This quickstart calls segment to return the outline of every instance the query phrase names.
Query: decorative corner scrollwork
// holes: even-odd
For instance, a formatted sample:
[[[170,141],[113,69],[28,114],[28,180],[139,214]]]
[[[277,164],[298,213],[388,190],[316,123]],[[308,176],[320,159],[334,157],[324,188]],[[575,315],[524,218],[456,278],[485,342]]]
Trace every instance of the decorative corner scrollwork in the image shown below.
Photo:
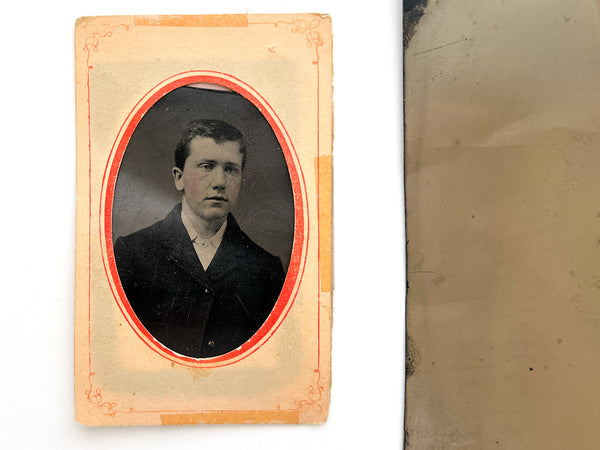
[[[316,383],[308,386],[308,391],[306,399],[296,400],[293,401],[296,410],[300,412],[306,412],[311,410],[319,412],[324,411],[320,403],[321,402],[322,394],[325,388],[320,384],[320,379],[321,375],[319,369],[314,369],[314,373],[317,374],[317,378]]]
[[[92,376],[96,374],[95,372],[90,372],[88,377],[89,383],[89,389],[85,390],[86,397],[91,404],[95,406],[97,411],[104,415],[114,417],[118,414],[130,414],[134,412],[134,408],[129,408],[129,410],[121,410],[117,409],[118,403],[114,402],[104,401],[101,388],[93,388]]]
[[[324,44],[323,40],[318,29],[320,23],[320,19],[316,18],[309,22],[303,19],[297,19],[290,22],[284,21],[279,21],[274,23],[275,27],[279,27],[281,25],[291,25],[291,32],[294,33],[305,34],[307,47],[312,48],[314,47],[316,54],[316,59],[311,62],[316,65],[319,63],[319,54],[318,47]]]
[[[90,65],[90,57],[92,52],[97,53],[99,49],[98,48],[100,41],[104,38],[112,37],[114,30],[121,28],[124,28],[127,32],[131,26],[127,24],[120,24],[114,25],[105,23],[99,26],[98,26],[96,21],[91,21],[84,24],[82,28],[87,29],[93,27],[90,31],[90,35],[85,40],[83,49],[87,54],[87,65],[88,71],[94,67]]]

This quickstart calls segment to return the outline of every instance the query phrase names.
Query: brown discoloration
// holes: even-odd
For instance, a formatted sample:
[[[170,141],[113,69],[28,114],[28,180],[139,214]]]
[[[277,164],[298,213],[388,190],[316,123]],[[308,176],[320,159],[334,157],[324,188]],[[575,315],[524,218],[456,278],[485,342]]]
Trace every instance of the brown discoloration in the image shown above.
[[[200,369],[191,367],[186,367],[185,370],[192,376],[193,380],[198,380],[203,378],[207,378],[212,373],[212,369],[204,368]]]
[[[84,16],[77,18],[75,24],[75,28],[79,27],[81,25],[86,22],[89,22],[95,19],[95,17],[91,16]]]
[[[439,286],[445,282],[446,281],[446,277],[445,274],[441,273],[439,273],[432,281],[434,285]]]

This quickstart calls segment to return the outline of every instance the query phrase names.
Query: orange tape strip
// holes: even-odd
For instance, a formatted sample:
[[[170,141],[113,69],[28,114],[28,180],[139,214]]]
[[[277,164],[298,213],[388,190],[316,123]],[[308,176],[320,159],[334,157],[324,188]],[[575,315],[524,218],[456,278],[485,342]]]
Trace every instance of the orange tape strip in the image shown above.
[[[184,27],[248,27],[248,21],[247,15],[239,14],[231,14],[227,15],[183,15],[179,16],[167,15],[145,16],[134,16],[134,25],[141,26],[161,26]]]
[[[331,259],[332,239],[332,155],[324,155],[319,157],[315,163],[318,167],[319,179],[318,177],[319,213],[319,231],[320,263],[321,292],[331,292],[331,278],[332,267]]]
[[[207,424],[222,424],[245,423],[249,424],[256,423],[270,423],[293,424],[299,423],[299,411],[295,410],[269,410],[265,411],[221,411],[204,413],[182,414],[173,414],[161,415],[161,425],[175,425],[196,424],[200,423]]]

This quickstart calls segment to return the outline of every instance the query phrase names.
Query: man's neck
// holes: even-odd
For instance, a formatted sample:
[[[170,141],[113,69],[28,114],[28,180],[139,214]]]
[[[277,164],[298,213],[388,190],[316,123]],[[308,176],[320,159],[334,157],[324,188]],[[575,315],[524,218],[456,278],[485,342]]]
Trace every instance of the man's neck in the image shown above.
[[[183,196],[182,201],[182,210],[194,228],[200,238],[205,239],[209,239],[213,237],[222,226],[226,219],[217,219],[210,221],[204,219],[195,214]]]

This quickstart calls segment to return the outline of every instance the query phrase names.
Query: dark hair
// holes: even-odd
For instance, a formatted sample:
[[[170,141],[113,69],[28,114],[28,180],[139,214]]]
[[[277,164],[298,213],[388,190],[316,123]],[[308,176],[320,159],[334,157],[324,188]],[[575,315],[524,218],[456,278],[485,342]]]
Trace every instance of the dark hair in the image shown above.
[[[179,141],[174,154],[176,167],[183,170],[185,162],[190,153],[189,146],[190,141],[197,136],[212,138],[218,144],[229,141],[236,141],[240,143],[240,152],[242,155],[242,168],[245,164],[246,154],[246,146],[243,134],[236,128],[220,120],[212,119],[201,119],[190,122],[185,129]]]

